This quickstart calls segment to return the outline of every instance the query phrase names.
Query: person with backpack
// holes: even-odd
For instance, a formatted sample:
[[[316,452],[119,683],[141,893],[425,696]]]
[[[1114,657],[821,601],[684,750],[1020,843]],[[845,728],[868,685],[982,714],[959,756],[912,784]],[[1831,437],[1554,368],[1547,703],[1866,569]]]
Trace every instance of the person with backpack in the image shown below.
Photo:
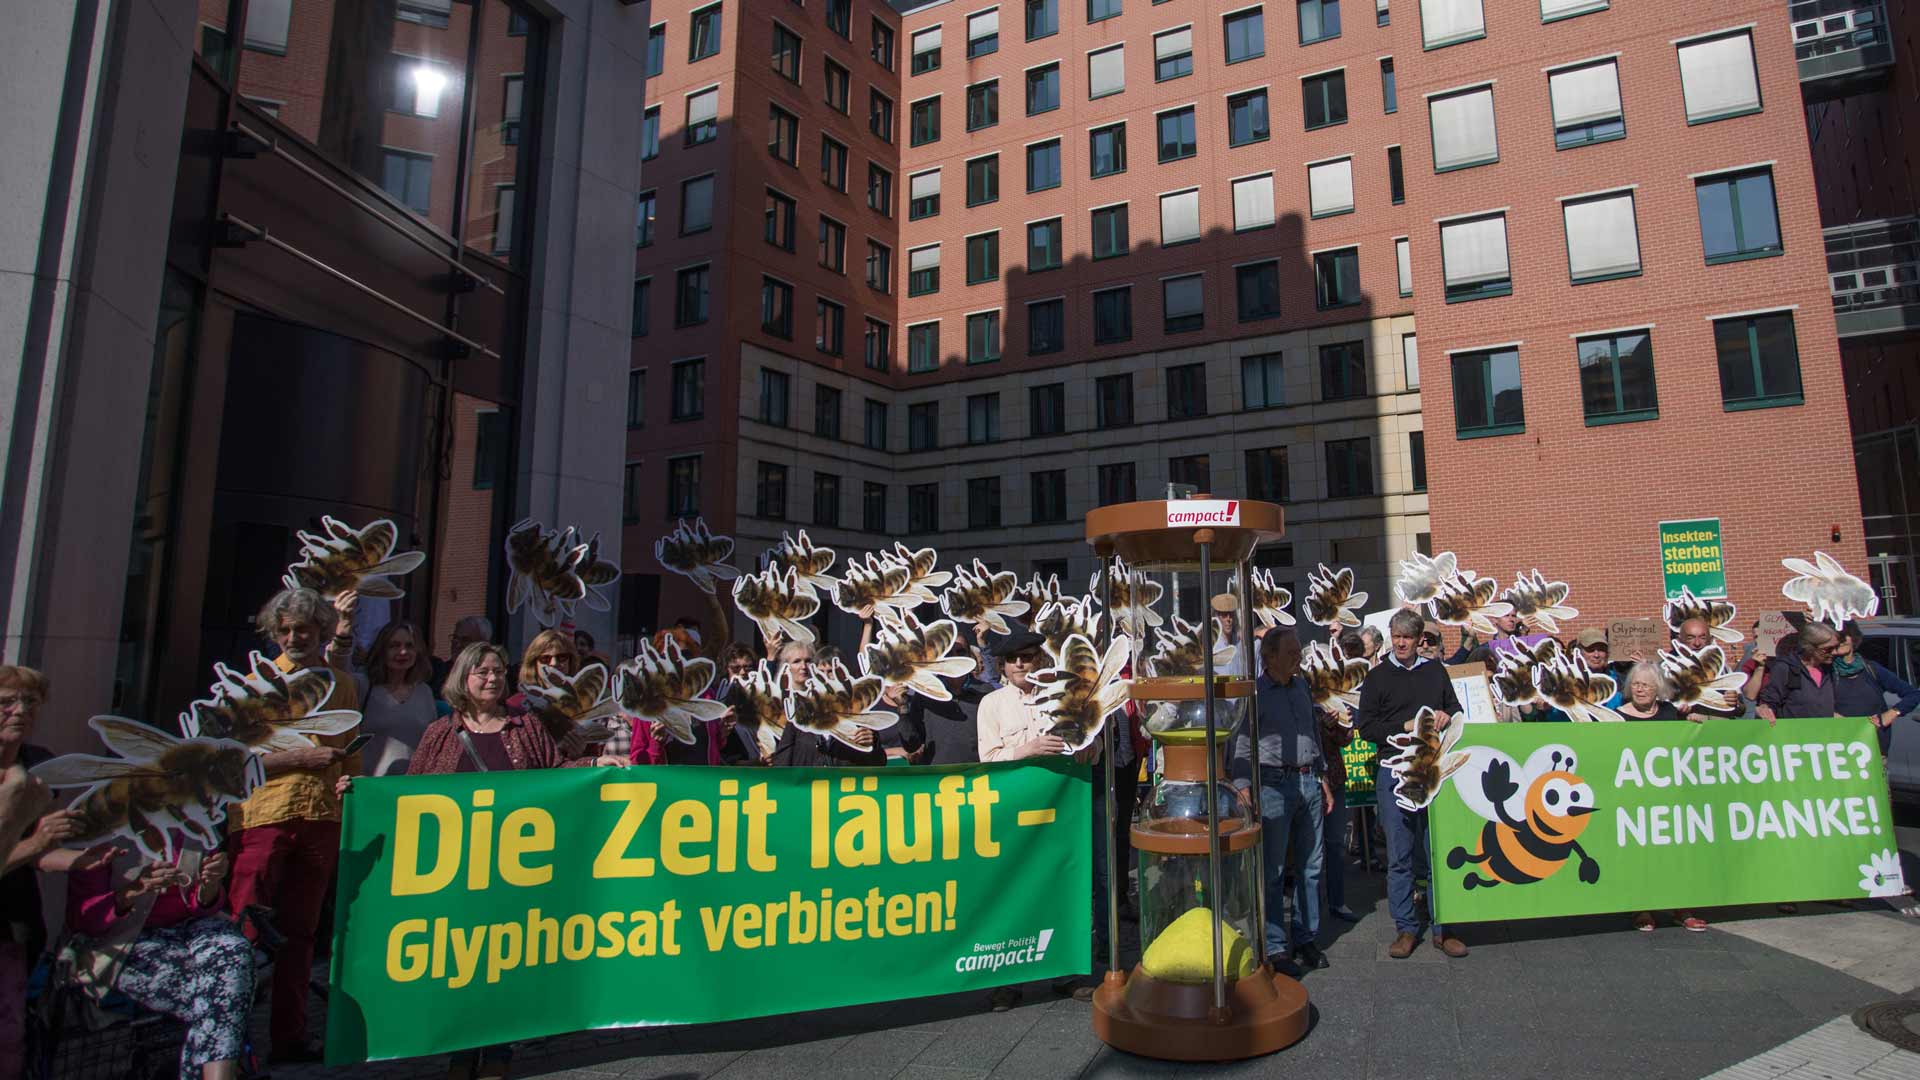
[[[1773,726],[1777,718],[1829,717],[1836,715],[1835,684],[1831,668],[1840,636],[1834,629],[1819,622],[1808,621],[1794,638],[1792,648],[1783,640],[1779,656],[1768,663],[1765,683],[1756,700],[1755,714]]]
[[[1841,630],[1831,665],[1833,680],[1835,710],[1840,715],[1869,717],[1876,727],[1880,751],[1884,758],[1889,751],[1893,737],[1892,724],[1920,707],[1920,691],[1880,664],[1863,655],[1860,650],[1863,634],[1857,622],[1848,622]],[[1898,699],[1890,707],[1885,699],[1889,693]]]

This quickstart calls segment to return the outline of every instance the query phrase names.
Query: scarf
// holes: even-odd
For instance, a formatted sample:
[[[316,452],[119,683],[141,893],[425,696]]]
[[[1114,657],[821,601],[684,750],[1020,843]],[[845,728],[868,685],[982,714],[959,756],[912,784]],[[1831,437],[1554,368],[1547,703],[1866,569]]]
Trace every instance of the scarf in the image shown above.
[[[1835,676],[1843,678],[1851,678],[1859,676],[1866,670],[1866,660],[1856,652],[1851,656],[1844,659],[1838,656],[1833,657],[1830,661],[1831,670]]]

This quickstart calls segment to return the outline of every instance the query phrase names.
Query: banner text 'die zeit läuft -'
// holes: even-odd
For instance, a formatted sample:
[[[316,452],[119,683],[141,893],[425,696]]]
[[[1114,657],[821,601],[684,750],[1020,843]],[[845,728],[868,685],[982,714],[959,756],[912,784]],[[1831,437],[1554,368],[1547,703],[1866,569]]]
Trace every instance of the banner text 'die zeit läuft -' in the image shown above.
[[[1468,725],[1454,749],[1470,759],[1444,783],[1429,812],[1437,920],[1448,923],[1772,902],[1896,895],[1903,889],[1886,782],[1872,725],[1865,719],[1782,719],[1772,728],[1762,721]]]
[[[330,1064],[429,1054],[591,1028],[707,1022],[959,991],[1089,971],[1091,884],[1089,770],[1064,760],[883,770],[662,767],[556,770],[357,780],[348,800],[339,871],[326,1054]]]

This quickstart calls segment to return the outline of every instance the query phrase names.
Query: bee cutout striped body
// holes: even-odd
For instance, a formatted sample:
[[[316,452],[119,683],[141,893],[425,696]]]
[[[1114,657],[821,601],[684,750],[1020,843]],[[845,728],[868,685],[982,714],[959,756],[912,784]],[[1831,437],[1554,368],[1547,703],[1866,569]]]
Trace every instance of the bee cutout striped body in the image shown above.
[[[1446,625],[1467,627],[1482,637],[1491,637],[1498,632],[1492,620],[1512,614],[1512,604],[1496,599],[1499,588],[1497,581],[1489,577],[1476,577],[1470,572],[1463,572],[1445,582],[1427,606],[1434,620]]]
[[[715,675],[715,661],[704,657],[685,657],[676,641],[668,637],[662,650],[655,650],[649,641],[641,639],[639,655],[618,668],[614,693],[621,710],[639,722],[651,723],[683,746],[697,743],[693,723],[719,719],[726,714],[727,705],[701,697],[712,683]]]
[[[654,547],[655,558],[667,570],[688,577],[701,591],[710,595],[716,595],[719,581],[737,579],[740,571],[731,564],[735,545],[731,537],[713,535],[702,518],[695,518],[690,525],[685,519],[678,520],[673,531],[656,541]]]
[[[908,611],[920,605],[921,601],[910,594],[911,571],[908,565],[891,556],[869,554],[864,561],[849,560],[844,577],[835,581],[830,595],[836,607],[849,614],[858,615],[870,607],[877,614],[884,610],[900,612]]]
[[[1536,568],[1529,573],[1518,574],[1513,586],[1501,594],[1500,599],[1511,606],[1512,612],[1530,629],[1538,633],[1553,634],[1559,633],[1559,621],[1577,618],[1578,611],[1565,603],[1571,588],[1566,582],[1548,582]]]
[[[226,806],[244,801],[265,779],[262,758],[237,740],[206,737],[180,738],[138,722],[111,716],[94,716],[88,723],[115,757],[72,753],[44,762],[30,772],[52,788],[86,787],[69,807],[79,817],[78,830],[67,842],[72,847],[90,847],[116,834],[129,838],[147,859],[171,860],[176,830],[213,850],[221,843],[216,828],[226,819]]]
[[[957,621],[970,624],[983,622],[991,632],[1004,635],[1012,630],[1006,620],[1026,614],[1029,609],[1027,602],[1014,597],[1018,584],[1017,575],[1010,571],[993,573],[977,558],[970,569],[964,566],[957,567],[953,574],[954,585],[939,596],[942,612]]]
[[[1355,575],[1351,567],[1343,567],[1336,571],[1330,569],[1323,563],[1307,576],[1308,589],[1303,604],[1303,614],[1311,624],[1331,629],[1342,627],[1360,627],[1361,619],[1358,613],[1366,604],[1370,594],[1354,591]]]
[[[1665,602],[1664,619],[1672,635],[1678,636],[1684,623],[1697,618],[1706,622],[1716,640],[1730,644],[1738,643],[1743,640],[1743,634],[1732,625],[1736,614],[1736,607],[1730,601],[1697,597],[1684,585],[1680,597]]]
[[[769,551],[770,565],[793,568],[800,579],[805,581],[817,590],[832,590],[838,582],[827,572],[838,559],[835,549],[815,546],[803,528],[796,537],[783,532],[781,542]]]
[[[1089,639],[1073,634],[1064,644],[1054,666],[1034,673],[1031,680],[1039,686],[1034,705],[1037,711],[1050,722],[1049,733],[1066,743],[1066,754],[1076,753],[1091,745],[1099,736],[1109,715],[1123,708],[1129,693],[1129,682],[1120,678],[1132,643],[1127,637],[1117,637],[1103,654],[1097,651]]]
[[[750,732],[755,747],[763,757],[771,757],[787,727],[783,681],[769,661],[761,659],[753,671],[733,678],[733,685],[726,696],[728,704],[734,709],[736,724]]]
[[[732,592],[736,607],[756,623],[762,634],[770,640],[780,637],[809,644],[815,640],[814,631],[804,623],[818,612],[820,603],[818,594],[810,583],[800,578],[794,568],[770,565],[759,574],[744,576],[735,581]]]
[[[233,739],[260,754],[309,748],[318,745],[314,737],[342,735],[361,724],[362,714],[351,710],[324,710],[320,708],[332,695],[336,677],[331,670],[314,667],[283,673],[275,662],[256,651],[249,654],[248,673],[237,672],[216,661],[214,683],[210,688],[211,698],[193,701],[180,718],[182,732],[189,738]]]
[[[910,612],[901,612],[897,621],[882,619],[873,642],[861,652],[859,661],[863,674],[877,676],[888,686],[907,686],[919,694],[935,700],[948,701],[953,697],[942,678],[962,678],[974,670],[975,662],[970,655],[950,656],[958,640],[956,625],[949,619],[922,625]]]
[[[1516,640],[1513,649],[1498,651],[1498,665],[1491,679],[1491,689],[1495,698],[1504,705],[1515,708],[1541,700],[1541,695],[1535,680],[1535,672],[1538,667],[1562,656],[1562,648],[1556,639],[1549,637],[1532,646]]]
[[[1725,670],[1725,652],[1718,644],[1710,644],[1696,651],[1677,639],[1670,650],[1659,652],[1661,670],[1672,686],[1671,702],[1676,706],[1698,706],[1716,712],[1725,712],[1734,706],[1747,677],[1737,671]]]
[[[283,577],[285,588],[310,588],[329,600],[350,589],[368,598],[404,598],[405,592],[390,579],[411,573],[425,561],[425,552],[396,553],[399,532],[394,522],[383,518],[357,530],[330,516],[323,516],[321,535],[302,531],[296,534],[301,543],[300,560],[289,567]]]
[[[531,710],[559,746],[564,758],[582,757],[590,745],[604,742],[612,735],[612,726],[622,714],[621,704],[612,696],[609,675],[604,665],[592,662],[571,677],[556,667],[541,665],[536,680],[523,684],[522,689]]]
[[[1564,745],[1550,745],[1534,750],[1523,767],[1506,754],[1482,746],[1472,750],[1472,764],[1454,783],[1464,802],[1485,820],[1473,851],[1457,845],[1447,855],[1448,870],[1468,869],[1462,881],[1465,889],[1537,883],[1555,875],[1570,859],[1578,859],[1580,881],[1589,885],[1599,881],[1600,865],[1580,846],[1579,840],[1596,808],[1593,788],[1579,777],[1573,751]]]
[[[1164,596],[1164,585],[1128,568],[1122,561],[1113,560],[1107,572],[1096,571],[1089,581],[1089,595],[1099,602],[1108,604],[1115,631],[1139,637],[1149,628],[1164,625],[1164,619],[1154,608]],[[1110,596],[1102,590],[1108,572],[1112,575]]]
[[[1198,625],[1186,622],[1177,615],[1171,616],[1171,627],[1154,628],[1155,652],[1144,661],[1148,674],[1157,678],[1187,677],[1198,678],[1204,674],[1202,645]],[[1238,652],[1236,646],[1222,642],[1215,637],[1212,668],[1216,674],[1225,672]]]
[[[1434,598],[1443,584],[1454,577],[1457,571],[1457,558],[1453,552],[1444,552],[1432,557],[1414,551],[1409,558],[1398,563],[1399,574],[1393,589],[1403,604],[1420,605]]]

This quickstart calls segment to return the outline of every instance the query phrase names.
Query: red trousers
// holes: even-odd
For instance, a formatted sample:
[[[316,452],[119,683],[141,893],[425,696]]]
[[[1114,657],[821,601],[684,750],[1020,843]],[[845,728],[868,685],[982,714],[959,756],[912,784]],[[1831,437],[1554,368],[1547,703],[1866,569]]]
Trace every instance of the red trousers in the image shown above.
[[[276,953],[271,992],[270,1033],[275,1050],[303,1045],[307,1036],[307,1002],[315,932],[337,860],[341,825],[332,821],[292,820],[238,830],[228,839],[234,865],[227,899],[236,916],[250,904],[272,909],[274,926],[287,940]]]

